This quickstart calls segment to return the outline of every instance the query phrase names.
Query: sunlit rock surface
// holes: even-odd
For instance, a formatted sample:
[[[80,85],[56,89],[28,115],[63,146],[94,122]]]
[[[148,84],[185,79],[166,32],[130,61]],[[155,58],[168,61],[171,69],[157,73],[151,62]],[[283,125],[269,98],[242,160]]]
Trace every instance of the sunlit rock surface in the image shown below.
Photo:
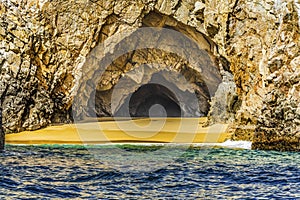
[[[95,96],[96,112],[99,116],[111,116],[111,92],[124,72],[128,72],[134,69],[136,64],[140,65],[154,60],[160,63],[160,71],[166,70],[181,73],[189,80],[197,96],[200,113],[193,113],[194,116],[210,115],[211,123],[220,122],[235,122],[231,130],[235,139],[248,138],[253,139],[253,149],[300,150],[300,83],[300,56],[299,49],[300,4],[296,1],[230,1],[156,0],[117,1],[59,0],[50,1],[44,0],[1,0],[0,5],[0,67],[1,71],[0,94],[2,104],[4,129],[6,133],[40,129],[52,123],[67,123],[72,121],[71,109],[74,97],[83,86],[79,84],[80,80],[94,79],[94,71],[85,71],[86,59],[97,45],[124,31],[134,32],[140,27],[166,27],[181,32],[194,39],[203,51],[203,58],[211,63],[209,69],[215,78],[207,82],[216,86],[211,93],[200,83],[209,78],[199,70],[192,68],[189,63],[174,54],[148,49],[129,53],[117,59],[99,79],[96,95],[87,90],[83,95]],[[122,41],[112,41],[110,45],[112,51]],[[191,114],[195,103],[186,108],[187,113]],[[142,55],[153,55],[153,57],[145,60]],[[90,111],[78,109],[85,115]],[[200,65],[204,61],[199,58]],[[131,75],[132,80],[137,79]],[[146,74],[141,72],[141,77]]]

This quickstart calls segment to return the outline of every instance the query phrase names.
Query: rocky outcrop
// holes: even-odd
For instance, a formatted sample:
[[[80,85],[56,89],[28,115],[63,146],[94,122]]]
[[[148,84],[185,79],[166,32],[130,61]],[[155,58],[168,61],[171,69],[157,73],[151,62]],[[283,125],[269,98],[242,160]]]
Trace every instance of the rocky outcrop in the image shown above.
[[[280,1],[278,2],[265,2],[259,5],[260,9],[255,6],[249,6],[246,13],[238,4],[235,10],[233,19],[231,22],[236,27],[233,35],[228,36],[233,39],[230,55],[234,57],[234,63],[237,63],[238,68],[233,70],[236,76],[242,75],[247,77],[235,79],[240,81],[240,83],[236,82],[238,90],[242,89],[246,99],[249,99],[243,102],[242,107],[237,116],[237,120],[246,125],[254,124],[253,131],[253,149],[299,150],[300,141],[299,134],[299,116],[297,116],[296,111],[299,107],[299,79],[300,75],[299,50],[299,4],[295,1]],[[249,129],[242,129],[244,133],[249,134]],[[241,37],[235,37],[236,34],[242,34]],[[245,78],[251,84],[246,84]],[[242,70],[247,73],[239,72]],[[239,55],[238,52],[244,52]],[[252,5],[256,4],[253,1]],[[250,112],[243,112],[245,110]]]
[[[150,83],[152,79],[145,72],[136,77],[138,67],[149,62],[157,61],[160,67],[152,68],[160,72],[180,73],[189,81],[189,89],[179,85],[173,90],[195,93],[199,106],[199,112],[192,115],[199,116],[209,113],[212,122],[233,122],[234,139],[253,138],[253,149],[299,150],[300,138],[299,128],[300,114],[299,82],[300,74],[299,30],[300,22],[300,4],[296,1],[252,1],[248,0],[224,1],[213,0],[208,1],[166,0],[148,1],[144,0],[122,1],[56,0],[52,1],[32,0],[2,0],[0,4],[0,67],[1,71],[0,94],[2,100],[4,129],[6,133],[38,129],[53,123],[67,123],[72,121],[72,106],[75,101],[84,107],[76,107],[76,115],[89,115],[89,104],[95,104],[94,112],[100,116],[114,114],[111,109],[111,100],[113,90],[124,75],[131,81],[138,81],[141,76],[145,81],[140,83]],[[95,61],[107,56],[116,54],[125,45],[138,45],[139,41],[134,38],[140,27],[150,27],[165,28],[179,32],[192,39],[199,55],[191,54],[187,59],[167,51],[168,43],[163,51],[148,48],[129,52],[117,58],[108,67],[88,67],[96,66]],[[195,110],[195,102],[185,107],[184,112],[190,114]],[[174,45],[170,50],[179,49],[175,37],[167,40]],[[139,87],[126,90],[125,95],[133,94]],[[165,97],[171,101],[179,104],[170,94]],[[133,104],[132,113],[136,113],[138,105]],[[159,43],[159,39],[152,35],[153,42]],[[122,103],[127,101],[125,96],[120,98]],[[164,80],[170,84],[174,79]],[[211,91],[209,84],[216,86]],[[82,100],[90,99],[87,103]],[[78,92],[82,95],[78,99]],[[131,76],[130,71],[135,72]]]

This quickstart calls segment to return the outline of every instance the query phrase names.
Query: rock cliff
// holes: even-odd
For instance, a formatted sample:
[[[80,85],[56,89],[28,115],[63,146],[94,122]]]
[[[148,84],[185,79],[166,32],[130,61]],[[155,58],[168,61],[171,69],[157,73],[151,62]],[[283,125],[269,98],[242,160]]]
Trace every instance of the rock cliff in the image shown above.
[[[90,115],[89,105],[93,104],[95,113],[99,116],[108,116],[118,112],[124,103],[130,100],[125,98],[130,94],[136,98],[129,109],[129,114],[138,116],[144,112],[142,107],[148,107],[146,103],[141,106],[137,104],[145,92],[138,92],[138,84],[130,89],[126,84],[132,81],[141,85],[155,82],[155,72],[159,75],[159,79],[174,88],[179,99],[174,98],[173,94],[164,89],[157,89],[165,92],[153,92],[157,85],[146,88],[146,93],[151,91],[169,105],[173,105],[174,109],[182,102],[191,102],[182,106],[181,111],[187,116],[196,116],[209,115],[211,123],[218,122],[233,122],[233,139],[252,139],[254,149],[300,150],[300,3],[296,0],[261,1],[255,0],[135,0],[128,1],[95,0],[1,0],[0,5],[0,68],[1,72],[0,93],[3,111],[3,126],[6,133],[38,129],[53,123],[67,123],[72,121],[72,115]],[[172,30],[185,35],[193,40],[184,40],[185,47],[196,50],[173,54],[172,51],[179,52],[183,44],[176,38],[168,37],[162,32],[148,36],[154,44],[166,44],[163,49],[149,48],[129,48],[139,46],[143,34],[138,31],[142,27],[153,27]],[[125,47],[132,50],[121,54],[113,59],[107,67],[103,67],[106,62],[95,63],[99,56],[116,55]],[[188,86],[173,83],[178,79],[166,74],[167,73],[179,73],[189,82]],[[112,97],[116,87],[124,94],[112,111]],[[82,106],[75,106],[76,113],[71,113],[75,101]],[[125,75],[127,83],[117,85]],[[149,97],[152,104],[158,100]],[[189,94],[195,94],[196,98],[189,98]]]

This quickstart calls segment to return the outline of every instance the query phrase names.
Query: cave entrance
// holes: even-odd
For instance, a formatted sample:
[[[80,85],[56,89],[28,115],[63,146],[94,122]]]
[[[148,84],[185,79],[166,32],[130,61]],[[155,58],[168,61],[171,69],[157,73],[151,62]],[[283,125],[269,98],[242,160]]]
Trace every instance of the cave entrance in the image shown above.
[[[125,117],[129,110],[130,117],[180,117],[182,112],[180,107],[179,102],[174,93],[164,86],[163,85],[150,83],[142,86],[137,89],[134,93],[125,100],[125,102],[116,113],[115,116],[120,117]],[[128,110],[126,104],[129,104]]]
[[[79,87],[78,105],[74,105],[74,113],[79,119],[86,116],[103,117],[197,117],[207,116],[212,113],[217,116],[227,112],[226,93],[234,93],[234,86],[229,69],[229,62],[218,54],[218,47],[211,39],[194,28],[184,24],[171,17],[155,12],[151,12],[143,18],[143,27],[123,35],[115,33],[115,38],[113,35],[101,34],[101,42],[104,42],[107,37],[111,37],[113,42],[105,43],[96,47],[88,58],[84,65],[82,74],[86,74],[86,79],[80,80],[84,83]],[[118,17],[111,17],[111,23],[104,25],[103,30],[109,30],[113,28]],[[155,84],[160,81],[153,81],[156,72],[161,76],[155,79],[160,80],[163,84]],[[165,83],[173,86],[164,88]],[[216,95],[218,101],[212,100]],[[122,82],[122,78],[128,81]],[[223,79],[227,82],[222,84]]]

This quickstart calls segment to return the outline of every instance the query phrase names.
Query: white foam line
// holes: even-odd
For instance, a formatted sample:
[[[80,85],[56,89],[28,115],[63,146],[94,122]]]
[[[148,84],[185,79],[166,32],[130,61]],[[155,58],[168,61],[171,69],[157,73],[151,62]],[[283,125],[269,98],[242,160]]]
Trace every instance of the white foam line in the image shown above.
[[[193,147],[210,146],[215,146],[228,148],[245,149],[251,149],[252,142],[248,141],[234,141],[228,140],[222,143],[108,143],[92,145],[86,145],[89,146],[99,146],[106,145],[104,146],[117,145],[125,145],[144,146],[184,146],[188,145]]]

